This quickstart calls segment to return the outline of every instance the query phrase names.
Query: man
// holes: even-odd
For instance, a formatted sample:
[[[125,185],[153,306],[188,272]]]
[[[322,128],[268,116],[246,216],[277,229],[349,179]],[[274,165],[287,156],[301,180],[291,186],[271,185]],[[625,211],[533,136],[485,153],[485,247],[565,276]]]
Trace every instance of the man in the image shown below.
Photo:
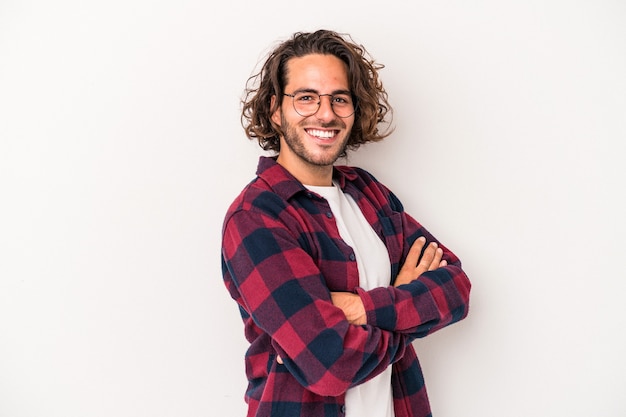
[[[341,156],[365,143],[380,140],[389,134],[377,129],[391,110],[377,72],[379,68],[362,47],[336,32],[322,30],[311,33],[296,33],[272,52],[258,74],[250,78],[243,106],[242,121],[248,137],[277,155],[260,157],[256,178],[237,197],[226,214],[223,230],[222,264],[224,281],[241,312],[249,345],[246,358],[248,416],[273,416],[425,417],[431,414],[421,370],[411,342],[467,316],[470,285],[458,258],[404,211],[394,194],[367,172],[359,168],[333,165]]]

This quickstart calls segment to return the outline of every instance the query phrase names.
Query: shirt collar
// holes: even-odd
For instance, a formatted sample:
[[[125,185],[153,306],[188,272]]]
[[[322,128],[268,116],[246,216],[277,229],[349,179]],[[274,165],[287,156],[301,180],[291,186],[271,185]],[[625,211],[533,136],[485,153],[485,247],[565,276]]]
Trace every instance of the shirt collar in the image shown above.
[[[289,199],[299,192],[307,192],[308,190],[292,175],[286,169],[276,162],[276,157],[260,156],[256,174],[261,179],[267,183],[272,190],[286,200]],[[338,184],[341,189],[344,190],[347,182],[355,180],[358,176],[352,168],[345,166],[335,166],[333,169],[333,178]]]

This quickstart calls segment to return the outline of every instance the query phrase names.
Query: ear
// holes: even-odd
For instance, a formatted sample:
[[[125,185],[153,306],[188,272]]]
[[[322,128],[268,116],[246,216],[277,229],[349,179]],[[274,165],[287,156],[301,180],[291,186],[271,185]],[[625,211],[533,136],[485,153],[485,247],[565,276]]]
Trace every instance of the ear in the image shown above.
[[[281,106],[278,106],[277,108],[271,116],[271,120],[278,126],[281,126]],[[276,103],[277,97],[276,95],[272,95],[271,99],[270,108],[274,107]]]

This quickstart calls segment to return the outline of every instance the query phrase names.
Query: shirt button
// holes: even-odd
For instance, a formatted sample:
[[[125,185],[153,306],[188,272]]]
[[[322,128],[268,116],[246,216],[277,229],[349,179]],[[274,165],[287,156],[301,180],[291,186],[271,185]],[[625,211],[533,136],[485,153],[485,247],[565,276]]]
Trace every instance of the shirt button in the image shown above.
[[[340,411],[341,409],[341,413],[345,414],[346,410],[346,409],[345,405],[342,405]]]
[[[350,253],[349,258],[352,261],[354,261],[356,258],[354,253]]]
[[[332,216],[332,211],[331,213],[330,211],[326,213],[327,218],[330,218],[328,219],[332,218],[333,214]]]

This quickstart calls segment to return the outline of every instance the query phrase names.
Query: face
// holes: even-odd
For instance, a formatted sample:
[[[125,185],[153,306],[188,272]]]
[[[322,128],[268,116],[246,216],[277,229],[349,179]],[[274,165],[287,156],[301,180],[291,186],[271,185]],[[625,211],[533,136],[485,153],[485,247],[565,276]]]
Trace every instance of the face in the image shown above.
[[[354,121],[354,115],[346,118],[335,116],[328,96],[322,96],[319,110],[312,116],[302,117],[295,111],[291,97],[284,96],[274,98],[281,101],[281,106],[272,116],[272,120],[281,127],[284,136],[280,138],[281,146],[278,161],[297,178],[310,185],[316,185],[314,179],[329,181],[332,175],[332,166],[346,146]],[[287,84],[284,92],[290,94],[303,90],[314,91],[320,94],[331,94],[349,91],[348,75],[346,65],[338,58],[331,55],[313,54],[290,59],[287,64]]]

